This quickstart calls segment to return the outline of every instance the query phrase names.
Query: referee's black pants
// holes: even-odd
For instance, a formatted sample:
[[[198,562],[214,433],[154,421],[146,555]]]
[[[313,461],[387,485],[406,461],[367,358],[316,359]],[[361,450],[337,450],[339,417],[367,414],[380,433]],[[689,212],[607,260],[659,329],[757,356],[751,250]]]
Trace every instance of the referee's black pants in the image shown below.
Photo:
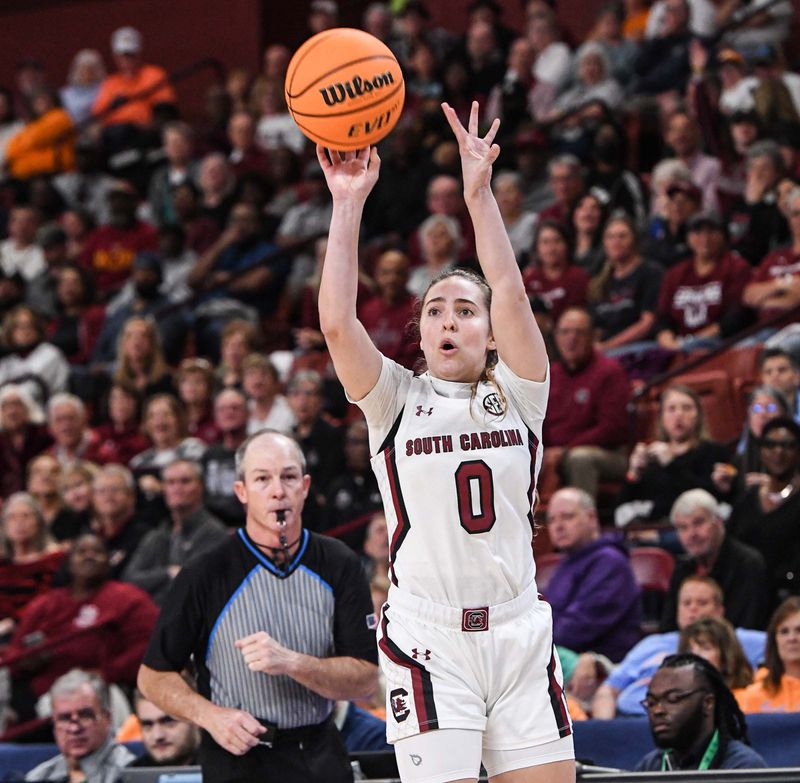
[[[318,726],[311,727],[298,738],[291,732],[285,739],[279,734],[272,748],[260,744],[242,756],[236,756],[224,750],[204,731],[200,755],[204,783],[295,783],[352,783],[353,776],[348,754],[340,734],[330,719]]]

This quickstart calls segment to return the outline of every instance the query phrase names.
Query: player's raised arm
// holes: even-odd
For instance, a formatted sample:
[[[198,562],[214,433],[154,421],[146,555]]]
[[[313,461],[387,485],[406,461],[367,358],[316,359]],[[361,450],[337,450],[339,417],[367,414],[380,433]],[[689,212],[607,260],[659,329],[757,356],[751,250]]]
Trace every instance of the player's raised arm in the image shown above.
[[[541,382],[546,376],[548,359],[543,338],[533,315],[516,260],[491,187],[492,166],[501,149],[493,141],[500,124],[496,118],[484,138],[478,135],[478,103],[473,101],[468,128],[464,128],[453,109],[445,103],[442,108],[459,144],[464,185],[464,196],[474,227],[477,255],[483,273],[492,290],[491,322],[499,357],[519,376]]]
[[[334,200],[326,254],[323,267],[319,292],[319,306],[320,324],[338,377],[350,397],[356,401],[362,398],[376,385],[381,369],[381,355],[356,315],[356,305],[358,274],[358,236],[364,204],[378,177],[380,162],[375,147],[348,153],[328,152],[317,145],[317,156]]]

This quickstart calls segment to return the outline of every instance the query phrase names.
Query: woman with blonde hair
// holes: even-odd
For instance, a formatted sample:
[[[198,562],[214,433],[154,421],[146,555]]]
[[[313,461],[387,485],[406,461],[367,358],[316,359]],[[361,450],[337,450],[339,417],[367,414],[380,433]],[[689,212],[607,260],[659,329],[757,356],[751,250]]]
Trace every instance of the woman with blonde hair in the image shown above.
[[[56,545],[49,533],[45,519],[38,504],[31,495],[25,492],[16,492],[7,499],[0,514],[0,640],[10,634],[22,609],[35,597],[49,588],[65,556],[65,551]]]
[[[708,439],[705,430],[705,420],[701,399],[691,387],[672,383],[661,395],[657,437],[652,442],[638,442],[631,453],[625,483],[618,498],[619,503],[615,513],[616,526],[624,527],[634,520],[655,523],[668,518],[673,503],[684,491],[697,488],[705,489],[719,499],[722,494],[712,480],[715,465],[729,460],[728,450],[722,445]],[[662,545],[679,550],[674,532],[670,529],[658,539]]]
[[[93,105],[98,93],[102,82],[106,76],[106,68],[102,57],[98,51],[93,49],[81,49],[73,58],[68,74],[67,85],[60,89],[60,98],[63,106],[71,117],[74,123],[81,123],[91,116]]]
[[[164,357],[157,325],[153,318],[134,316],[126,321],[120,333],[117,346],[117,363],[113,378],[114,383],[131,386],[144,396],[160,393],[170,393],[174,391],[171,374]]]

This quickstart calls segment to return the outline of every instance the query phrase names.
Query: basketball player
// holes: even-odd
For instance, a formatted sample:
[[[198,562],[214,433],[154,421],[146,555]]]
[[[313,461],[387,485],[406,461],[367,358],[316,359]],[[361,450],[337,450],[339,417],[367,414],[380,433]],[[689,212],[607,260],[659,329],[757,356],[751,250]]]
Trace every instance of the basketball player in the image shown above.
[[[540,440],[549,387],[548,360],[490,184],[492,168],[500,149],[493,142],[500,122],[496,119],[485,137],[478,136],[478,104],[473,104],[467,131],[447,104],[442,107],[460,146],[465,198],[474,226],[478,256],[487,281],[468,272],[450,270],[433,281],[422,299],[419,329],[428,372],[418,376],[380,355],[356,316],[357,241],[364,202],[378,178],[380,161],[375,149],[341,155],[316,148],[333,198],[333,213],[319,296],[321,326],[339,377],[351,399],[361,407],[369,424],[372,461],[381,488],[389,530],[391,587],[378,632],[380,656],[387,683],[387,729],[404,783],[476,781],[481,760],[496,783],[564,783],[575,780],[573,743],[558,660],[553,652],[551,610],[537,595],[530,542],[535,481],[541,460]]]

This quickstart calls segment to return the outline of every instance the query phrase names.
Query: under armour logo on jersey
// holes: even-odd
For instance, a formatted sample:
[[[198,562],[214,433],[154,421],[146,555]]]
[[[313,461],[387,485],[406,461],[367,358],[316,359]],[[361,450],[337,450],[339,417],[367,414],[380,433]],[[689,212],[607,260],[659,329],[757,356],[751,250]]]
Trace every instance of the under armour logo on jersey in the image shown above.
[[[418,660],[421,658],[426,661],[430,660],[431,656],[431,650],[427,649],[420,651],[416,648],[412,648],[412,656],[414,660]]]
[[[403,688],[399,688],[391,691],[390,696],[390,704],[393,716],[396,722],[402,722],[406,720],[410,713],[407,701],[408,692]]]
[[[417,405],[416,416],[418,417],[422,415],[424,412],[427,416],[431,416],[433,411],[433,406],[425,410],[422,405]]]
[[[416,754],[410,754],[409,757],[414,766],[420,766],[422,763],[422,757]]]
[[[484,409],[491,414],[499,416],[504,412],[505,407],[500,397],[497,393],[491,393],[484,397],[483,402]]]

